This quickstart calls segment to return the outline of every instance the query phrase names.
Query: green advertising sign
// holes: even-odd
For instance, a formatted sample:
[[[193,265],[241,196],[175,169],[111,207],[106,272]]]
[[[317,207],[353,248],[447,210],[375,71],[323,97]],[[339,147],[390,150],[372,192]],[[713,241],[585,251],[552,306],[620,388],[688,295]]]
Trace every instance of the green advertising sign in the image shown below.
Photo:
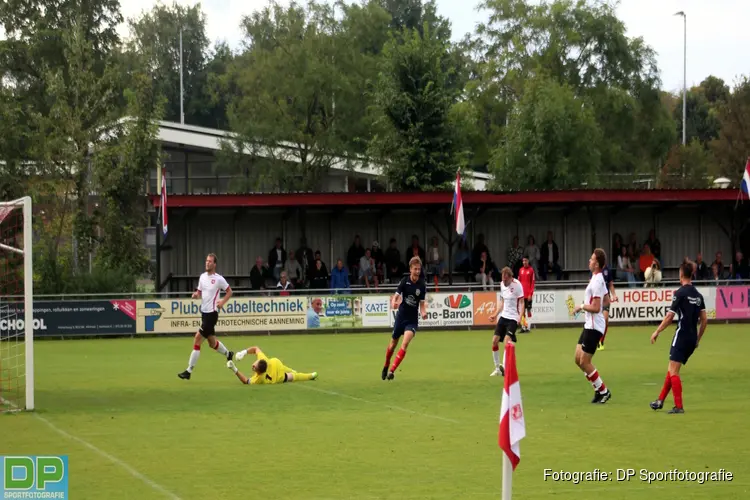
[[[362,296],[357,296],[342,295],[340,296],[312,296],[308,298],[309,302],[307,312],[307,329],[321,329],[339,328],[353,329],[362,327]]]

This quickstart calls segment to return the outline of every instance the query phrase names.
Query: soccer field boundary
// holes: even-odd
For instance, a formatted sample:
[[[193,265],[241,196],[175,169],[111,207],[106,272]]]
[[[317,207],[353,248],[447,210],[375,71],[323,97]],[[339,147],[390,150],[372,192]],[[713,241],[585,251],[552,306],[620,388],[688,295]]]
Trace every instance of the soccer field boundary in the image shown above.
[[[456,420],[436,415],[419,412],[398,406],[376,402],[334,391],[331,391],[306,385],[302,385],[299,387],[309,390],[340,397],[368,404],[381,406],[385,408],[405,413],[419,416],[431,419],[438,420],[455,424],[460,424],[460,422]]]
[[[88,442],[76,436],[69,433],[53,424],[52,422],[36,413],[34,413],[34,417],[45,424],[52,430],[58,434],[70,440],[77,442],[100,456],[106,459],[125,470],[131,475],[156,491],[173,500],[182,500],[181,498],[138,471],[123,461]]]

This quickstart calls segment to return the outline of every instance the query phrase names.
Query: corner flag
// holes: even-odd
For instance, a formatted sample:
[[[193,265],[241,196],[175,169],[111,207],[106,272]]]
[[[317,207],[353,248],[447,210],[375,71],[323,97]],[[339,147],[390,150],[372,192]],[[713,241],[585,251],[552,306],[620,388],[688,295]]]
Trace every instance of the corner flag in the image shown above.
[[[454,187],[454,194],[452,207],[452,211],[455,211],[455,227],[457,234],[464,236],[466,228],[465,223],[464,214],[461,191],[460,172],[457,172],[457,175]]]
[[[163,236],[166,237],[168,232],[167,200],[166,179],[166,168],[162,168],[162,181],[161,186],[160,209],[160,217],[161,219]]]
[[[515,347],[514,343],[505,343],[505,367],[504,388],[501,407],[498,444],[504,453],[503,462],[503,500],[511,500],[512,475],[520,460],[520,440],[525,437],[525,425],[520,386],[516,364]]]
[[[746,196],[750,197],[750,158],[748,158],[744,173],[740,185],[740,189]]]

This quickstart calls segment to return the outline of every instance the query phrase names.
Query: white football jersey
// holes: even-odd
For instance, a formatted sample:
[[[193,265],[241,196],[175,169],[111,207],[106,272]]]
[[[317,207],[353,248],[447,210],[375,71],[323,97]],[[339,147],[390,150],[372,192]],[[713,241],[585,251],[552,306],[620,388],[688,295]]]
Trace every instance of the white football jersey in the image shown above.
[[[517,279],[513,279],[510,285],[508,287],[501,281],[501,296],[503,300],[503,309],[500,317],[519,322],[520,320],[520,311],[518,305],[518,299],[523,299],[524,295],[523,288],[521,284]]]
[[[605,281],[601,272],[593,275],[585,291],[585,304],[592,304],[595,298],[599,298],[603,301],[604,297],[608,292]],[[584,329],[593,329],[603,334],[605,331],[605,320],[602,309],[597,313],[585,312],[585,320]]]
[[[220,291],[225,291],[230,287],[224,277],[216,273],[210,275],[205,272],[200,276],[197,290],[201,291],[201,313],[209,313],[217,311],[216,305],[217,304]]]

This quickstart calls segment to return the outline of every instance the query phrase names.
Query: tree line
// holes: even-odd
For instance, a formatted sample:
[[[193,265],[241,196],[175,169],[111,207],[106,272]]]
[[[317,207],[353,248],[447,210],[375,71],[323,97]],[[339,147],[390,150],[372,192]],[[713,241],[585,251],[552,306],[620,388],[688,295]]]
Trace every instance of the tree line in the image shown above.
[[[434,0],[377,0],[270,4],[240,20],[243,39],[239,50],[208,39],[202,7],[160,3],[132,19],[123,18],[118,0],[4,0],[0,5],[4,39],[0,40],[0,192],[4,200],[31,194],[44,214],[37,218],[37,270],[41,292],[133,287],[133,279],[149,270],[143,243],[145,178],[160,161],[154,121],[180,121],[179,35],[182,31],[185,123],[235,132],[218,153],[217,173],[232,175],[232,192],[318,190],[333,162],[378,164],[392,190],[448,190],[458,169],[493,173],[491,189],[514,190],[589,187],[632,187],[632,174],[649,176],[665,187],[705,187],[716,177],[738,178],[750,150],[750,80],[745,76],[730,84],[710,75],[687,93],[687,145],[681,145],[682,97],[662,90],[654,52],[641,38],[628,37],[611,4],[594,0],[485,0],[480,7],[490,15],[474,32],[454,42],[449,21],[438,14]],[[128,36],[118,35],[120,24],[126,23]]]

